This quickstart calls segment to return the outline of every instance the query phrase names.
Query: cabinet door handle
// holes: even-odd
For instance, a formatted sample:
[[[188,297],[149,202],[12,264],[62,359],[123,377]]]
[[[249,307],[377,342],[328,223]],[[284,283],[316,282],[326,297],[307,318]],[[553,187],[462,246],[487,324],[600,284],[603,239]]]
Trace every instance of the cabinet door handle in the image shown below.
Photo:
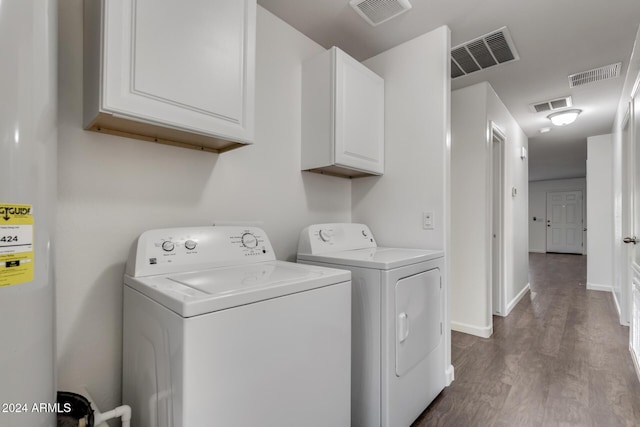
[[[635,236],[633,237],[625,237],[623,240],[623,242],[627,244],[629,243],[633,243],[635,245],[637,242],[637,240]]]

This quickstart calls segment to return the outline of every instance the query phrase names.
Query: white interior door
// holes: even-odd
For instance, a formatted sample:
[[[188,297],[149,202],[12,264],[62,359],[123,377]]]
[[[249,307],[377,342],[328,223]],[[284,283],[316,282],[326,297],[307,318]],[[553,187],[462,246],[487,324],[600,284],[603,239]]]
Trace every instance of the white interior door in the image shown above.
[[[582,191],[567,191],[563,192],[547,192],[547,236],[546,251],[550,252],[582,254],[583,250],[583,198]]]
[[[492,204],[492,263],[491,267],[492,275],[492,310],[493,314],[505,316],[506,308],[503,276],[504,262],[504,234],[503,230],[504,226],[503,216],[504,204],[504,155],[505,135],[492,123],[491,128],[492,166],[493,176],[492,193],[493,191]]]

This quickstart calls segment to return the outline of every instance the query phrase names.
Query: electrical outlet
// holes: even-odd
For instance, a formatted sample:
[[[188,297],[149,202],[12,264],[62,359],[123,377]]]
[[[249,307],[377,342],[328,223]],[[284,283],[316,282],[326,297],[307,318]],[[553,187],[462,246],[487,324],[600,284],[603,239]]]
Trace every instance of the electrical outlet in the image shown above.
[[[434,213],[432,212],[423,212],[423,229],[428,230],[433,230],[435,221],[434,220]]]

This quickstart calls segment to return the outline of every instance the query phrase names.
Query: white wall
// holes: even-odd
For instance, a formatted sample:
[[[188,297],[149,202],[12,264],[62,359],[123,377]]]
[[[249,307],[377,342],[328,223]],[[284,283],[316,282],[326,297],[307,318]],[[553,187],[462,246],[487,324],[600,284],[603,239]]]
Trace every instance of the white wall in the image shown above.
[[[613,182],[613,155],[612,134],[591,137],[587,138],[587,198],[593,202],[587,205],[587,214],[589,218],[587,254],[587,288],[597,290],[612,290],[613,275],[612,264],[613,258],[611,249],[613,245],[613,198],[612,194]]]
[[[442,249],[448,252],[449,202],[447,198],[449,181],[449,147],[450,107],[449,64],[450,32],[447,27],[441,27],[433,31],[389,50],[366,61],[366,65],[385,79],[385,173],[382,177],[359,178],[352,181],[352,193],[353,221],[369,224],[380,246],[391,246]],[[426,211],[434,212],[435,230],[422,229],[422,214]],[[446,348],[450,348],[450,336],[448,326]],[[447,370],[450,364],[450,353],[446,357]],[[445,315],[448,320],[448,309]]]
[[[585,228],[587,228],[587,212],[586,208],[587,204],[586,178],[577,178],[573,179],[534,181],[529,182],[529,252],[546,253],[546,193],[553,191],[582,191],[583,195],[583,217]],[[583,254],[586,254],[587,243],[587,233],[583,232]],[[536,216],[536,221],[532,220]]]
[[[82,130],[82,0],[59,1],[59,208],[56,249],[58,352],[58,380],[60,389],[70,389],[85,384],[101,408],[108,409],[120,403],[121,359],[122,278],[129,248],[140,233],[148,228],[211,224],[214,220],[261,221],[273,244],[279,259],[294,260],[299,231],[310,223],[351,221],[351,185],[349,180],[300,172],[301,61],[325,50],[259,6],[258,10],[256,106],[256,144],[219,155],[89,132]]]
[[[528,214],[528,158],[521,159],[522,147],[528,150],[528,138],[489,84],[487,84],[487,120],[495,123],[505,132],[506,138],[505,167],[506,178],[504,200],[504,228],[506,265],[505,266],[506,308],[505,316],[509,313],[527,290],[529,284],[528,275],[529,271],[527,218]],[[516,195],[511,194],[515,187]]]
[[[451,315],[453,329],[481,336],[490,336],[492,327],[490,281],[491,246],[488,238],[491,228],[490,216],[491,208],[491,200],[486,196],[490,183],[490,171],[487,154],[490,150],[487,134],[487,88],[485,82],[452,92],[451,131],[452,142],[451,153],[452,231],[450,287],[451,285]]]
[[[448,130],[450,93],[446,93],[446,64],[442,63],[442,51],[448,41],[448,28],[442,27],[437,30],[426,34],[387,51],[363,63],[385,79],[385,175],[378,177],[359,178],[353,181],[353,220],[369,224],[380,245],[443,249],[445,240],[444,194],[446,141]],[[426,211],[434,211],[435,230],[423,230],[422,213]]]
[[[505,278],[505,315],[511,310],[528,289],[528,239],[526,227],[528,204],[528,160],[520,157],[522,147],[528,148],[528,139],[490,85],[485,82],[454,91],[452,95],[452,155],[451,159],[452,191],[452,254],[451,258],[452,318],[452,327],[456,330],[487,337],[492,334],[491,243],[492,202],[490,197],[492,182],[492,149],[489,139],[489,122],[493,122],[506,134],[505,160],[504,206]],[[518,194],[513,198],[512,190],[515,186]]]

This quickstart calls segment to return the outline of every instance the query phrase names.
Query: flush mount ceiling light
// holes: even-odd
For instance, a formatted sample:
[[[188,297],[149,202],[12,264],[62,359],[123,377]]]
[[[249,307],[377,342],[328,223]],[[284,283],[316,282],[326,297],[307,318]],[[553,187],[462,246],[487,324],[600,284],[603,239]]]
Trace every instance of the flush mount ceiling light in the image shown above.
[[[570,109],[572,110],[567,110],[551,114],[546,117],[555,125],[558,126],[565,126],[570,124],[574,122],[582,111],[578,109]]]

